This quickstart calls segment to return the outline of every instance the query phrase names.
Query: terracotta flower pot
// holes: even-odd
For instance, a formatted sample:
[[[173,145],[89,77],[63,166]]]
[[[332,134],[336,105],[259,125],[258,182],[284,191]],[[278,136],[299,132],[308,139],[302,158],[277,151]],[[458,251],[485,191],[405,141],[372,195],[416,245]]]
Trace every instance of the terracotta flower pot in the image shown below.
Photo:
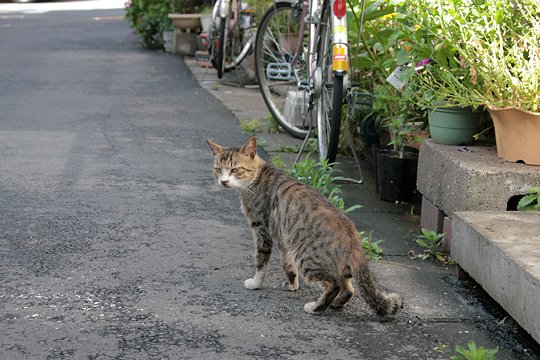
[[[513,162],[523,161],[525,163],[531,165],[540,165],[540,113],[536,113],[522,110],[512,107],[505,108],[490,108],[488,109],[494,124],[496,139],[497,152],[499,157],[505,160]]]

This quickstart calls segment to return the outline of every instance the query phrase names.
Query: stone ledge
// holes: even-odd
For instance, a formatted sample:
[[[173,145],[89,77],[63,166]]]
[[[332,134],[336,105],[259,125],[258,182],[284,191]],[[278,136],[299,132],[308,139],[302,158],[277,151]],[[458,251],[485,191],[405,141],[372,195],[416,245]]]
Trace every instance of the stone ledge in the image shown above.
[[[540,343],[540,212],[457,212],[453,214],[452,223],[453,236],[451,246],[451,254],[453,259],[489,293],[491,297],[501,305],[536,341]]]
[[[470,146],[472,147],[440,145],[435,143],[428,139],[422,143],[419,156],[417,187],[421,194],[434,204],[448,216],[457,211],[506,210],[508,201],[512,196],[525,194],[527,189],[540,184],[540,166],[535,166],[506,162],[498,158],[495,147]]]

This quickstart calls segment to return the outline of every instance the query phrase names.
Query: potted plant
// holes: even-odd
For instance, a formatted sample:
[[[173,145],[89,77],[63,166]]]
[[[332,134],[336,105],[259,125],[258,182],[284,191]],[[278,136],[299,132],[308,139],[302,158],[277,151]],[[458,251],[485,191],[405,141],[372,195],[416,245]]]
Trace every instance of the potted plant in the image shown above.
[[[480,103],[473,106],[462,104],[461,99],[469,96],[469,89],[477,80],[475,72],[459,53],[456,48],[462,41],[458,39],[455,43],[447,39],[445,27],[450,20],[448,14],[444,18],[438,11],[438,5],[445,7],[449,5],[436,0],[422,2],[409,2],[405,5],[407,16],[402,19],[403,30],[406,34],[406,44],[400,56],[404,58],[408,65],[404,76],[408,85],[407,93],[411,102],[422,108],[427,109],[430,134],[434,142],[450,145],[472,145],[475,141],[475,135],[481,132],[484,115],[484,109]]]
[[[486,0],[481,3],[459,0],[446,1],[438,0],[427,0],[417,8],[411,7],[412,19],[426,21],[418,24],[418,30],[424,24],[438,24],[428,30],[438,39],[436,49],[445,49],[447,59],[455,60],[459,66],[454,66],[437,61],[440,66],[438,73],[426,71],[426,76],[413,77],[413,81],[418,81],[419,86],[431,85],[437,97],[455,105],[477,108],[484,106],[488,109],[495,127],[497,150],[499,157],[511,161],[523,161],[529,164],[540,165],[540,114],[540,54],[538,47],[540,40],[540,23],[538,2],[534,0],[506,1],[500,0]],[[506,115],[511,115],[516,117],[507,122]],[[426,11],[420,12],[424,6]]]
[[[200,19],[202,15],[201,11],[204,4],[203,0],[169,0],[171,3],[171,12],[167,15],[173,22],[175,28],[183,32],[195,32],[201,30],[201,23]]]
[[[416,185],[416,176],[418,151],[409,147],[412,141],[419,140],[417,133],[423,123],[423,113],[410,103],[402,90],[404,87],[389,80],[393,77],[393,73],[408,61],[402,55],[407,34],[400,26],[405,14],[400,11],[404,8],[396,6],[397,2],[389,1],[368,1],[366,5],[362,30],[360,40],[354,32],[357,21],[352,22],[351,44],[355,44],[350,52],[352,66],[359,70],[353,74],[360,86],[374,95],[373,113],[381,133],[381,142],[386,145],[373,146],[373,154],[378,194],[379,198],[388,201],[408,201],[412,199]],[[390,133],[389,139],[384,138],[384,132]]]
[[[197,39],[197,35],[202,29],[201,17],[203,16],[201,12],[204,5],[203,0],[169,0],[171,3],[171,10],[167,17],[172,20],[174,28],[174,36],[173,53],[180,55],[195,55],[198,48]]]
[[[374,162],[376,174],[377,190],[380,199],[393,202],[398,201],[410,201],[413,197],[416,186],[416,182],[418,158],[418,150],[410,146],[414,141],[421,141],[418,134],[423,122],[417,120],[422,120],[422,114],[411,108],[405,97],[399,91],[388,84],[380,84],[375,87],[374,94],[375,98],[374,111],[377,115],[379,123],[390,133],[390,142],[386,145],[374,146]]]

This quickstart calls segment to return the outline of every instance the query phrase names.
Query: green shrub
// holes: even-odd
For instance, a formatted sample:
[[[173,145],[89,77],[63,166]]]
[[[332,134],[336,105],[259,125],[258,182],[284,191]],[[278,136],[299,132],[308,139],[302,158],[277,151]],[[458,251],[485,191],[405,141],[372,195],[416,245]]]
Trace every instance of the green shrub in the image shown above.
[[[168,13],[192,13],[198,10],[203,4],[203,0],[131,0],[125,3],[125,17],[128,21],[130,27],[134,29],[135,34],[141,38],[142,45],[151,49],[163,49],[164,45],[162,37],[162,33],[173,29],[172,21],[168,17]]]

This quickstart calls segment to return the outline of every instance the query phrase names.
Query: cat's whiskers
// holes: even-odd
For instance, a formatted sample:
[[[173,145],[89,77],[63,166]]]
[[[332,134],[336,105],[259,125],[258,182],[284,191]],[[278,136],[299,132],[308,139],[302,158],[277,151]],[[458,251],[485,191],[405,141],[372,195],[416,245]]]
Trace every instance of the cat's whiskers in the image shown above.
[[[241,183],[238,183],[237,186],[241,193],[247,192],[250,196],[254,196],[255,194],[253,190],[248,186],[250,185],[245,185]]]

